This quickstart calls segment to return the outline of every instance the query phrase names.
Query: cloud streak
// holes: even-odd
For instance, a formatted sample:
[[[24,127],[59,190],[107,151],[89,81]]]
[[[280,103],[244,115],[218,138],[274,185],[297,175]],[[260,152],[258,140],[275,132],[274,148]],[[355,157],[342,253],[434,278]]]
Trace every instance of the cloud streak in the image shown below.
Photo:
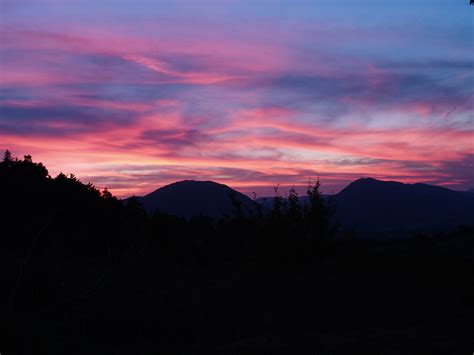
[[[325,5],[316,11],[308,2],[279,1],[276,8],[262,7],[263,1],[219,3],[205,0],[199,8],[187,3],[161,1],[158,7],[146,1],[97,4],[83,0],[69,3],[42,0],[38,2],[7,3],[6,24],[1,28],[0,72],[0,149],[10,148],[17,155],[29,153],[47,164],[52,173],[71,172],[102,187],[107,186],[120,196],[144,193],[179,179],[212,179],[237,187],[246,192],[270,193],[274,185],[305,185],[310,176],[320,176],[328,190],[336,191],[352,180],[364,176],[413,182],[422,181],[462,189],[473,187],[472,161],[474,128],[472,44],[466,36],[455,36],[471,26],[459,7],[436,8],[432,11],[452,12],[455,22],[423,23],[413,30],[399,27],[398,19],[379,12],[388,19],[386,25],[374,24],[369,17],[352,18],[348,12]],[[29,13],[38,13],[37,18],[26,21]],[[83,11],[86,2],[90,11]],[[323,20],[318,11],[325,12]]]

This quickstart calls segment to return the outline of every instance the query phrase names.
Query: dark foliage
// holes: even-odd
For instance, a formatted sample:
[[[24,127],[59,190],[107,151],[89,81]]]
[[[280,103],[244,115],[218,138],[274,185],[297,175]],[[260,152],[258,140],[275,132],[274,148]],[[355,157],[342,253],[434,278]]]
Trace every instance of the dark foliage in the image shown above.
[[[456,353],[473,350],[471,321],[474,315],[474,230],[462,226],[450,234],[438,235],[418,234],[407,240],[357,240],[349,230],[338,240],[332,202],[321,197],[319,180],[307,189],[307,202],[303,206],[294,190],[284,199],[276,191],[272,211],[257,210],[244,214],[238,199],[234,199],[235,214],[217,220],[202,215],[187,219],[158,212],[149,218],[137,197],[121,202],[106,189],[101,192],[91,184],[84,184],[73,175],[50,176],[47,169],[29,156],[17,160],[7,151],[0,165],[1,226],[0,251],[2,292],[0,298],[0,353],[6,354],[312,354]]]

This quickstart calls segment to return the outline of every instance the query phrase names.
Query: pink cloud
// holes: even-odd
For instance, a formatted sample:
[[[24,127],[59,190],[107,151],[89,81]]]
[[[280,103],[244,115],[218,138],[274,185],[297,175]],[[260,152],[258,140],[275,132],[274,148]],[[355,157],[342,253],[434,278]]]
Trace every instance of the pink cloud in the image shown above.
[[[249,191],[254,187],[304,185],[309,175],[321,175],[328,186],[339,186],[361,176],[396,179],[408,182],[425,181],[442,184],[466,184],[444,163],[462,161],[466,155],[473,152],[473,125],[441,122],[447,108],[460,107],[456,113],[467,115],[472,109],[461,92],[450,95],[449,87],[438,89],[431,78],[426,79],[420,75],[405,75],[381,66],[374,59],[354,54],[343,56],[317,45],[341,41],[348,45],[356,37],[378,42],[388,37],[372,33],[339,31],[334,37],[323,36],[331,29],[311,26],[305,29],[315,35],[313,47],[302,48],[298,45],[301,28],[295,25],[295,33],[262,24],[260,32],[253,28],[234,33],[231,27],[202,24],[191,37],[193,26],[163,21],[158,24],[140,23],[148,31],[130,31],[126,25],[114,24],[107,27],[62,24],[64,32],[49,31],[1,30],[8,69],[0,74],[1,86],[10,89],[25,89],[23,95],[14,95],[1,101],[0,141],[17,155],[29,153],[46,164],[53,173],[72,172],[85,179],[94,179],[121,196],[148,192],[159,185],[186,178],[214,179]],[[59,117],[58,110],[62,105],[73,115],[77,111],[77,117]],[[471,78],[456,77],[460,86]]]

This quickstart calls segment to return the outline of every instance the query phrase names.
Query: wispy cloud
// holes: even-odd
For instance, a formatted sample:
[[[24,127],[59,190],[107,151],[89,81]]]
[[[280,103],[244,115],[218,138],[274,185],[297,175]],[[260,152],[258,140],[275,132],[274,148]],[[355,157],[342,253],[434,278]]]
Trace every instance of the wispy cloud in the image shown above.
[[[18,155],[28,153],[45,162],[53,173],[72,172],[101,186],[108,186],[121,196],[133,193],[143,193],[175,180],[190,178],[212,179],[233,185],[247,192],[276,185],[305,185],[309,176],[320,176],[331,191],[361,176],[428,182],[458,188],[473,187],[472,162],[474,128],[472,42],[463,33],[469,26],[468,19],[456,5],[434,7],[433,11],[451,12],[456,21],[420,22],[414,29],[399,25],[409,15],[377,9],[387,22],[383,24],[352,7],[352,14],[328,3],[317,10],[309,2],[280,0],[273,7],[263,6],[264,2],[204,1],[198,6],[185,2],[161,1],[157,4],[145,1],[96,4],[88,0],[70,2],[40,1],[4,2],[5,23],[1,30],[0,71],[0,148],[8,148]]]

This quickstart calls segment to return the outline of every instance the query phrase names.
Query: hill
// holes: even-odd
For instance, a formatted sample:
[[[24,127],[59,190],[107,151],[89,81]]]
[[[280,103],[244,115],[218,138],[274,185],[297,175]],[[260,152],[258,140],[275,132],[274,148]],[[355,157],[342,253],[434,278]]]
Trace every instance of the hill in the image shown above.
[[[353,182],[336,195],[324,196],[325,200],[332,199],[335,205],[336,218],[344,229],[353,229],[360,237],[369,237],[381,235],[406,236],[418,232],[437,232],[450,231],[461,225],[474,226],[474,194],[464,191],[455,191],[442,187],[419,183],[409,184],[392,181],[382,181],[371,178],[363,178]],[[248,197],[224,185],[209,181],[201,181],[185,180],[162,187],[140,199],[149,215],[159,210],[168,214],[189,218],[193,216],[201,215],[217,218],[235,215],[236,210],[234,201],[238,201],[245,214],[256,209],[256,203]],[[270,197],[256,199],[258,203],[266,210],[272,209],[274,199]],[[300,204],[305,205],[308,196],[300,196]]]
[[[405,236],[418,232],[439,232],[450,231],[461,225],[474,226],[474,191],[455,191],[445,188],[422,183],[408,184],[392,181],[382,181],[371,178],[362,178],[351,183],[339,193],[331,196],[327,195],[323,196],[326,201],[331,200],[335,206],[335,216],[345,230],[355,230],[358,236],[376,236],[380,235]],[[268,209],[272,209],[274,202],[274,197],[257,198],[258,203]],[[301,205],[307,204],[307,196],[299,196]]]
[[[382,181],[370,178],[365,178],[354,181],[334,197],[337,216],[343,225],[355,229],[358,233],[367,235],[387,233],[403,235],[419,231],[432,232],[445,231],[455,228],[460,225],[472,225],[474,221],[474,196],[465,192],[454,191],[446,188],[419,183],[413,184],[407,184],[391,181]]]
[[[148,214],[151,215],[157,210],[173,215],[189,218],[193,216],[202,215],[217,218],[227,215],[231,216],[236,213],[236,209],[235,202],[241,205],[244,213],[247,213],[255,209],[256,205],[250,198],[241,193],[236,191],[225,185],[216,183],[211,181],[203,181],[185,180],[162,187],[143,197],[139,198]]]

